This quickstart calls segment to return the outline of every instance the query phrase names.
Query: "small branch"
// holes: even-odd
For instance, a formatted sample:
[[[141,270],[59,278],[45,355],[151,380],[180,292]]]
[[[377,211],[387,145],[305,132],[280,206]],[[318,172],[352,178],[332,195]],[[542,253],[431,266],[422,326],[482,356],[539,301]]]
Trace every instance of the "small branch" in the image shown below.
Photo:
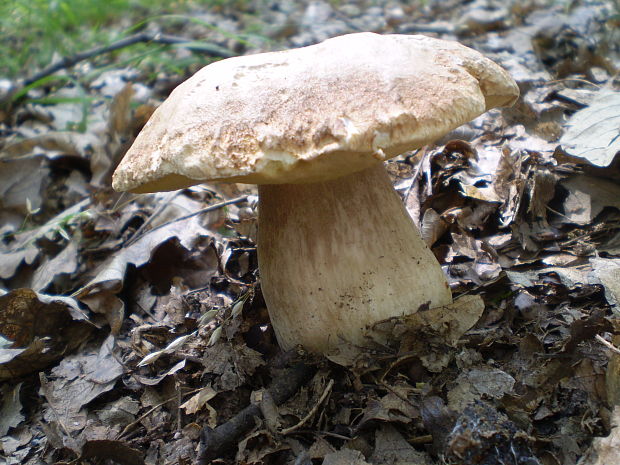
[[[301,427],[315,414],[319,407],[324,401],[327,397],[331,391],[334,384],[333,378],[332,380],[331,378],[320,398],[307,415],[297,424],[285,429],[281,430],[281,434],[286,435],[291,433],[297,430]]]
[[[156,410],[158,409],[167,403],[172,401],[178,398],[178,394],[177,394],[157,404],[151,408],[139,417],[132,422],[125,426],[125,428],[120,433],[116,435],[116,440],[120,440],[124,436],[132,429],[136,426],[143,420]],[[205,388],[201,387],[187,392],[182,395],[185,396],[195,393]]]
[[[152,43],[168,45],[184,45],[187,49],[210,54],[216,56],[227,58],[234,56],[234,52],[222,47],[215,45],[186,39],[186,38],[158,33],[141,32],[124,38],[105,46],[98,47],[82,52],[76,54],[70,57],[65,57],[57,62],[50,65],[24,81],[23,85],[26,86],[31,84],[62,69],[73,66],[81,61],[100,55],[124,48],[139,43]]]
[[[186,215],[179,217],[155,227],[143,233],[142,232],[144,228],[140,227],[132,237],[126,241],[124,247],[127,247],[146,235],[174,223],[188,219],[194,216],[213,211],[226,206],[247,200],[248,195],[245,195],[215,204],[209,206]],[[159,213],[162,211],[158,209],[155,213]],[[150,221],[154,215],[148,220]]]
[[[165,197],[151,214],[125,242],[125,247],[126,247],[141,237],[146,229],[152,222],[169,204],[181,191],[174,191],[168,193]]]
[[[415,24],[404,24],[398,29],[398,33],[402,34],[419,33],[453,34],[454,32],[454,28],[450,26],[439,25],[429,24]]]
[[[620,349],[619,349],[608,341],[598,334],[595,337],[596,340],[601,343],[609,349],[616,354],[620,355]]]
[[[235,445],[238,441],[239,437],[255,426],[255,417],[260,417],[261,413],[258,405],[250,404],[236,415],[223,424],[213,429],[206,427],[202,429],[197,461],[197,465],[208,465],[214,459]],[[298,363],[283,374],[270,385],[269,391],[276,405],[282,404],[296,393],[313,375],[314,370],[306,364]]]

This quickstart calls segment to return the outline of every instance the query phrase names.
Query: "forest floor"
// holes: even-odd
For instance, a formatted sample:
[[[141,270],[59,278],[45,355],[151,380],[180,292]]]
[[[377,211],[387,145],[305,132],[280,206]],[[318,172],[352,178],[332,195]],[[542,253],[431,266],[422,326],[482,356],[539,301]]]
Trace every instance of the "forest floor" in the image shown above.
[[[0,68],[0,196],[0,463],[33,465],[57,463],[180,464],[490,464],[620,464],[620,338],[620,4],[611,0],[541,1],[286,1],[241,1],[179,2],[179,12],[144,10],[107,17],[94,34],[79,29],[80,17],[67,27],[72,46],[49,48],[47,32],[3,34],[3,49],[9,51]],[[110,186],[112,172],[150,115],[173,88],[206,63],[231,56],[310,45],[333,36],[360,31],[426,35],[460,41],[500,63],[516,80],[522,93],[515,107],[490,111],[423,150],[404,154],[387,163],[394,186],[446,273],[454,296],[462,302],[439,327],[422,328],[394,319],[385,328],[391,342],[364,349],[347,345],[326,358],[279,350],[261,294],[255,246],[257,190],[251,185],[201,185],[174,192],[140,195],[115,193]]]

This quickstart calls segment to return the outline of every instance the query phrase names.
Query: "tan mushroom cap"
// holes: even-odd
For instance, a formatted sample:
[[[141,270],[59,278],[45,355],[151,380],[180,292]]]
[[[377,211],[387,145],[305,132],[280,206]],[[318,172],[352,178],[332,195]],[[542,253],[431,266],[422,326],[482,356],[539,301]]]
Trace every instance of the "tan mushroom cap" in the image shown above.
[[[231,58],[208,65],[176,88],[150,119],[114,173],[113,186],[116,190],[139,192],[173,190],[210,180],[265,184],[320,182],[362,170],[377,162],[430,143],[493,107],[511,105],[519,95],[518,87],[506,71],[479,53],[458,43],[417,35],[380,35],[372,33],[357,33],[333,38],[316,45],[291,50]]]

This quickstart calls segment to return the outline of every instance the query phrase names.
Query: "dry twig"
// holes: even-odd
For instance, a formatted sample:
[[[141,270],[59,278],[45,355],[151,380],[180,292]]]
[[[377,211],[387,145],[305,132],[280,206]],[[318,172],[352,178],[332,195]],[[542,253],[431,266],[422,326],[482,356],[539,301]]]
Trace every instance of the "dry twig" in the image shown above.
[[[237,442],[239,437],[255,426],[255,417],[260,417],[260,409],[258,405],[251,404],[223,424],[214,429],[207,427],[202,429],[197,461],[197,465],[206,465]],[[300,387],[306,383],[314,373],[314,369],[303,363],[298,363],[273,382],[269,388],[269,392],[273,398],[274,402],[278,405],[284,402],[294,395]]]
[[[620,349],[615,346],[611,343],[603,338],[601,335],[597,334],[595,337],[596,340],[601,343],[613,352],[620,355]]]
[[[217,203],[183,216],[176,218],[175,219],[159,225],[145,232],[143,232],[146,225],[150,223],[155,216],[161,212],[163,208],[156,209],[155,211],[143,225],[137,229],[133,236],[128,239],[123,247],[127,247],[135,242],[145,235],[174,223],[182,221],[201,214],[210,212],[226,206],[247,200],[248,195],[243,195],[232,199]],[[161,204],[165,207],[168,204],[165,202]]]
[[[302,419],[297,424],[285,429],[281,430],[281,434],[286,435],[291,433],[297,430],[301,427],[315,414],[319,407],[324,401],[332,390],[334,382],[331,378],[320,398],[307,415]]]
[[[141,32],[124,38],[105,46],[96,47],[86,51],[78,53],[70,57],[65,57],[58,61],[48,66],[24,81],[24,86],[29,85],[62,69],[68,68],[84,60],[100,55],[124,48],[139,43],[152,43],[168,45],[182,45],[190,50],[197,51],[225,58],[234,56],[233,52],[217,45],[194,41],[186,38],[158,33],[146,32]]]

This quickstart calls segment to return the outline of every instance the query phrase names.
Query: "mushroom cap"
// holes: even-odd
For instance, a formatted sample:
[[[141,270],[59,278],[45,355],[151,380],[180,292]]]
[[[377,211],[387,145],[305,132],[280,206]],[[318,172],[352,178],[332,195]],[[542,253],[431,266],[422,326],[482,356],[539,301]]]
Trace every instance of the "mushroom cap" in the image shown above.
[[[330,39],[316,45],[291,50],[236,57],[212,63],[178,86],[154,113],[114,173],[113,186],[115,190],[139,192],[174,190],[207,181],[224,181],[263,184],[322,182],[362,170],[376,163],[430,143],[493,107],[512,105],[520,94],[517,85],[505,70],[479,53],[458,43],[417,35],[380,35],[372,33],[356,33]]]

